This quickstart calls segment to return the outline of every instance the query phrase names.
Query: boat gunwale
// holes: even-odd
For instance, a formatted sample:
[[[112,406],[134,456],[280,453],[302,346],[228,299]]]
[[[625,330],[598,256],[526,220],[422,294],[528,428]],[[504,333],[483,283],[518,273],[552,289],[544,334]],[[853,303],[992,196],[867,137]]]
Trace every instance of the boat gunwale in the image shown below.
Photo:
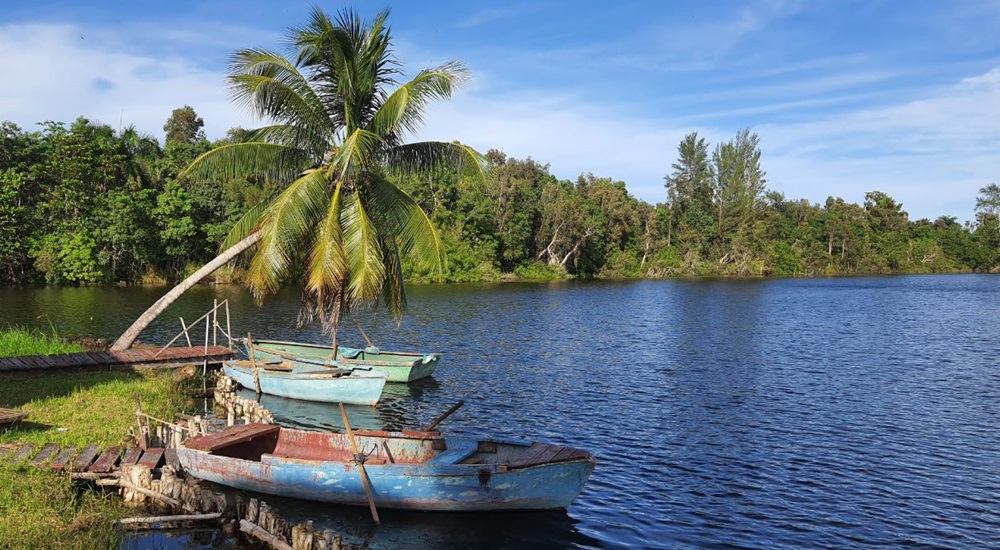
[[[373,369],[344,369],[351,371],[348,373],[326,372],[320,371],[298,372],[290,372],[270,370],[261,368],[261,373],[270,376],[280,377],[284,379],[305,380],[332,380],[334,379],[351,380],[383,379],[387,377],[386,373]],[[233,364],[235,362],[231,360],[223,363],[230,368],[243,371],[247,374],[253,374],[254,368]]]
[[[325,345],[303,342],[296,342],[272,340],[253,340],[253,346],[256,347],[263,344],[273,344],[308,348],[310,349],[325,350],[330,349]],[[422,353],[412,352],[400,352],[379,350],[378,353],[372,353],[372,355],[390,355],[420,358],[431,356],[440,361],[441,352]],[[277,355],[284,355],[295,356],[290,352],[282,350],[270,350],[264,350],[268,353],[273,353]],[[364,348],[353,348],[346,346],[338,346],[347,349],[356,349],[364,352]],[[330,360],[333,361],[331,349]],[[337,361],[342,360],[338,357]],[[368,360],[359,360],[363,362]]]

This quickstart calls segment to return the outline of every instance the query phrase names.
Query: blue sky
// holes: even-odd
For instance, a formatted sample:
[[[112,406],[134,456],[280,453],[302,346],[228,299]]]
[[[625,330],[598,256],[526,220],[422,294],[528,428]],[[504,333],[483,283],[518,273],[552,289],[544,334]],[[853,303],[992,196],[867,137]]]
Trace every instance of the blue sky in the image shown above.
[[[358,2],[352,5],[367,17],[388,6],[398,58],[409,73],[454,59],[471,68],[473,80],[449,102],[431,107],[426,125],[414,139],[460,140],[483,151],[493,148],[548,164],[557,178],[574,179],[583,172],[624,181],[632,195],[652,203],[665,201],[663,178],[675,160],[677,143],[694,130],[715,145],[747,126],[760,135],[769,189],[822,204],[829,195],[861,204],[867,191],[878,190],[893,196],[914,219],[949,215],[969,221],[980,188],[1000,178],[1000,0],[871,0],[624,1],[428,2]],[[34,131],[43,120],[71,121],[80,115],[115,126],[131,124],[163,141],[163,124],[174,108],[189,104],[205,119],[208,138],[221,138],[229,127],[259,125],[228,102],[224,81],[227,59],[235,49],[249,47],[279,48],[285,30],[305,22],[312,4],[335,14],[345,3],[243,1],[99,2],[6,0],[0,16],[0,118]]]

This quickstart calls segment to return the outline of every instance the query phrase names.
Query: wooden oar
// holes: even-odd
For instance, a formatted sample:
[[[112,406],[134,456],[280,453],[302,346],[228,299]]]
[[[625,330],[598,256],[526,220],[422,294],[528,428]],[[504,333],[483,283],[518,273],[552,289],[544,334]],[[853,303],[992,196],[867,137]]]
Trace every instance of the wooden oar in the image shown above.
[[[369,347],[374,347],[374,345],[370,339],[368,337],[362,327],[359,321],[355,320],[355,323],[358,329],[367,343]]]
[[[430,431],[446,418],[453,413],[464,404],[464,400],[461,400],[441,414],[424,429],[424,431]]]
[[[254,371],[254,382],[255,390],[258,400],[262,392],[261,391],[259,379],[259,370],[256,362],[252,340],[252,336],[250,332],[248,332],[247,339],[247,349],[251,365]]]
[[[357,444],[346,413],[343,403],[339,403],[339,407],[349,440],[358,465],[360,469],[362,482],[375,525],[379,525],[380,521],[374,500],[372,491],[367,473],[364,464],[364,460],[358,450]]]

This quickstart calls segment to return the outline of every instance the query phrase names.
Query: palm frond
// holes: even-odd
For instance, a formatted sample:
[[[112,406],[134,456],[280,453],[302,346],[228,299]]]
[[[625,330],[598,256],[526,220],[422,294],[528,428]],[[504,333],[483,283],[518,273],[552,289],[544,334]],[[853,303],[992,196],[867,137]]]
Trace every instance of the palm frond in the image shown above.
[[[441,100],[450,98],[455,88],[465,84],[468,78],[468,70],[459,62],[453,61],[435,68],[421,71],[417,76],[394,91],[381,106],[373,118],[368,129],[380,135],[388,135],[400,133],[400,128],[412,133],[417,131],[423,119],[423,114],[427,104],[433,100]]]
[[[406,301],[403,283],[404,279],[399,251],[392,236],[385,236],[383,240],[384,255],[383,262],[386,274],[380,299],[382,304],[398,322],[401,318],[403,312],[406,308]]]
[[[401,145],[382,151],[382,161],[387,171],[392,174],[406,176],[421,173],[425,173],[441,166],[449,166],[460,172],[468,172],[481,181],[488,181],[488,163],[485,157],[470,147],[456,142],[419,142]]]
[[[331,176],[340,181],[353,181],[353,175],[359,173],[370,165],[383,143],[379,135],[359,129],[346,136],[330,162],[329,169]]]
[[[270,203],[260,220],[259,227],[261,238],[247,272],[247,282],[258,301],[278,289],[283,278],[288,273],[291,261],[299,252],[316,224],[322,217],[329,199],[326,175],[322,170],[310,170],[294,181]]]
[[[325,218],[317,228],[312,249],[310,255],[304,290],[307,296],[300,319],[309,322],[317,313],[326,324],[328,311],[337,305],[337,297],[343,293],[343,284],[348,275],[347,259],[345,255],[341,225],[343,184],[338,182],[331,198]]]
[[[263,215],[269,205],[269,201],[265,200],[246,211],[234,225],[225,238],[220,246],[220,251],[226,250],[233,246],[257,230]]]
[[[384,234],[393,239],[393,243],[397,243],[399,253],[406,254],[412,251],[416,254],[418,260],[441,274],[445,263],[444,250],[438,234],[431,220],[415,200],[409,195],[389,181],[383,179],[371,181],[366,189],[373,210],[380,212],[386,223]]]
[[[369,307],[377,301],[385,278],[385,269],[379,234],[357,192],[346,195],[341,220],[346,257],[349,272],[344,291],[344,305],[347,310]]]
[[[249,112],[260,118],[298,127],[299,133],[309,139],[328,140],[335,130],[326,114],[326,106],[323,98],[317,95],[306,75],[302,74],[295,65],[281,55],[257,49],[248,49],[236,52],[231,59],[228,80],[231,99]],[[300,144],[308,141],[300,139],[295,143]]]
[[[255,177],[277,181],[290,179],[310,165],[309,159],[298,149],[282,145],[258,142],[250,143],[241,142],[219,146],[197,157],[189,166],[182,170],[178,177],[188,177],[208,179],[228,179],[242,177]]]

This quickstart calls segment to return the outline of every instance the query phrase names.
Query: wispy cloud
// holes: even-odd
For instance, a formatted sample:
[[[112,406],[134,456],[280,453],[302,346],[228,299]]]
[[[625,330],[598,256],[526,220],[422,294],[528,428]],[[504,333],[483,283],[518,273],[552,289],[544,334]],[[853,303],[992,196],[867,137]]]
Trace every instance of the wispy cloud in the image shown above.
[[[206,129],[210,134],[220,136],[230,127],[246,123],[244,118],[229,104],[220,72],[193,65],[183,58],[156,57],[133,53],[125,49],[108,48],[91,32],[91,40],[75,25],[8,25],[0,28],[0,68],[8,84],[0,88],[0,113],[27,129],[33,129],[35,123],[50,120],[69,122],[80,115],[109,124],[134,124],[145,132],[162,136],[162,126],[174,108],[189,104],[205,115]]]
[[[502,8],[489,8],[481,10],[457,22],[455,26],[458,28],[475,28],[489,23],[493,23],[499,21],[512,19],[522,14],[527,11],[532,11],[531,6],[526,4],[514,5],[509,4]]]
[[[865,6],[881,18],[867,30],[880,32],[889,24],[902,25],[884,38],[841,35],[861,23],[844,9],[825,3],[767,1],[696,9],[690,5],[660,9],[630,3],[611,9],[577,9],[554,21],[558,9],[530,4],[472,12],[466,17],[409,10],[410,19],[396,20],[404,8],[393,12],[399,57],[410,70],[457,58],[466,60],[474,72],[474,83],[449,103],[433,105],[418,139],[460,140],[482,150],[494,148],[549,164],[556,177],[570,179],[587,172],[624,181],[633,195],[653,203],[664,200],[663,178],[676,158],[676,145],[685,134],[696,130],[714,144],[730,138],[746,125],[760,133],[770,189],[821,203],[829,194],[859,203],[869,190],[887,191],[915,217],[955,216],[968,220],[979,188],[997,179],[995,158],[1000,142],[1000,70],[995,33],[980,32],[1000,11],[995,5],[976,4],[977,10],[935,8],[922,15]],[[0,90],[0,115],[27,127],[47,119],[69,121],[80,115],[115,125],[119,120],[162,138],[162,125],[173,109],[189,103],[205,118],[207,135],[217,139],[230,127],[256,125],[227,101],[223,74],[226,57],[239,46],[275,47],[286,25],[203,17],[188,27],[156,25],[147,18],[120,24],[28,24],[0,26],[0,69],[8,80]],[[925,44],[909,32],[933,20],[936,36],[949,35],[956,21],[979,25],[951,53],[946,42]],[[830,12],[840,16],[831,34],[812,38],[809,32],[825,33]],[[421,23],[442,22],[438,30]]]

